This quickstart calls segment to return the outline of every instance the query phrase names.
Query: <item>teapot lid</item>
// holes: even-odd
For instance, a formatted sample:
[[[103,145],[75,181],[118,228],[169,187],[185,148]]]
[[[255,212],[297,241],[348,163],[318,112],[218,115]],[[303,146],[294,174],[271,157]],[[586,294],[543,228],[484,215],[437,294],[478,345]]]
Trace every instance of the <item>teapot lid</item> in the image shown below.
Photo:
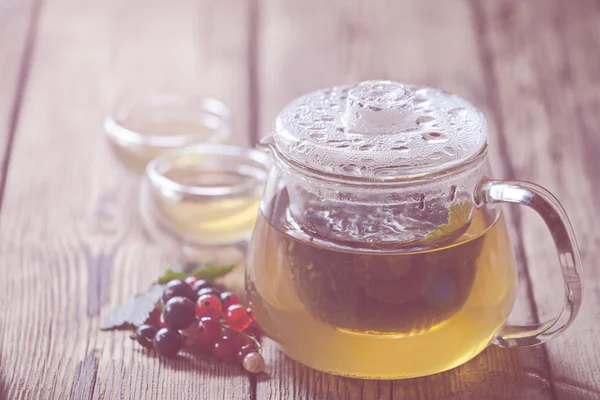
[[[279,152],[291,161],[316,171],[347,177],[356,177],[377,180],[433,173],[450,168],[476,157],[487,144],[487,126],[483,114],[469,102],[456,95],[434,88],[382,80],[361,82],[357,84],[323,89],[299,97],[284,108],[275,121],[274,144]]]

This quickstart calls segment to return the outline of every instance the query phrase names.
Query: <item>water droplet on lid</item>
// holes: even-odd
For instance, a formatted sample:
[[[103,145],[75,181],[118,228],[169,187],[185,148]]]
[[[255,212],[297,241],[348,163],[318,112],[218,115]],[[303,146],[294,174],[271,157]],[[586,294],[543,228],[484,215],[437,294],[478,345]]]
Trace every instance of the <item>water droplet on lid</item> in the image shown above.
[[[330,122],[328,121],[333,121],[336,119],[332,116],[330,115],[322,115],[320,119],[321,121],[325,121]]]
[[[404,152],[409,150],[409,147],[405,145],[400,145],[402,146],[396,146],[391,148],[391,150],[399,151],[403,151]]]
[[[429,158],[432,160],[438,160],[442,158],[442,153],[440,152],[435,152],[431,154],[430,154]]]
[[[365,144],[358,147],[358,150],[365,151],[366,151],[372,148],[374,146],[371,144]]]
[[[441,132],[427,132],[422,135],[423,139],[431,143],[442,143],[448,140],[448,139],[447,135]]]
[[[428,99],[423,97],[417,96],[413,99],[413,104],[420,107],[425,106],[427,103],[428,105]]]
[[[420,125],[429,124],[435,121],[435,118],[430,116],[422,115],[421,115],[415,121],[417,125]]]
[[[294,116],[295,119],[299,119],[300,118],[300,114],[298,113],[297,112]]]
[[[313,138],[318,140],[326,138],[326,134],[322,133],[313,133],[309,134],[309,137]]]
[[[309,130],[318,131],[325,130],[326,128],[325,126],[319,125],[313,125],[308,128]]]
[[[340,143],[340,144],[335,146],[335,147],[340,148],[346,148],[350,146],[349,144],[345,143]]]
[[[453,148],[449,146],[445,146],[443,149],[443,150],[446,154],[450,156],[454,156],[455,154],[455,152]]]
[[[376,168],[374,171],[374,175],[378,177],[391,177],[400,175],[400,173],[397,167],[382,167],[380,168]]]
[[[450,110],[448,112],[449,115],[458,115],[466,113],[467,110],[466,109],[461,107],[457,107]]]
[[[353,164],[347,164],[342,167],[343,171],[344,171],[351,174],[358,175],[360,174],[360,169],[357,165]]]

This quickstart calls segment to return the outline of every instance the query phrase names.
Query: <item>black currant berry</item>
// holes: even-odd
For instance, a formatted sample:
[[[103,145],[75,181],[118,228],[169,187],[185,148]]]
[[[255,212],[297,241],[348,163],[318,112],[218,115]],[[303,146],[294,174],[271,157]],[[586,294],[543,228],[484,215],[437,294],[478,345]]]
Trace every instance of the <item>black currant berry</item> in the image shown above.
[[[157,332],[156,328],[150,325],[142,325],[138,327],[135,333],[132,337],[134,339],[142,346],[150,349],[153,345],[153,340]]]
[[[181,333],[176,330],[169,328],[164,328],[159,330],[156,334],[154,338],[153,344],[155,349],[159,355],[167,357],[174,357],[180,351],[183,346],[185,341],[185,337]]]
[[[209,281],[201,279],[198,279],[192,286],[192,287],[195,293],[202,289],[212,287],[212,285]]]
[[[187,298],[192,301],[194,301],[197,299],[195,291],[185,282],[181,280],[172,280],[167,283],[163,292],[162,299],[165,305],[172,297],[179,296]]]
[[[185,329],[190,326],[195,320],[196,313],[195,312],[195,303],[187,298],[178,296],[172,298],[165,304],[163,313],[164,317],[164,320],[168,327],[177,330]]]
[[[220,297],[221,292],[217,289],[213,287],[208,287],[200,289],[197,293],[197,298],[199,298],[204,295],[208,295],[208,294],[216,296],[217,298],[221,298]]]

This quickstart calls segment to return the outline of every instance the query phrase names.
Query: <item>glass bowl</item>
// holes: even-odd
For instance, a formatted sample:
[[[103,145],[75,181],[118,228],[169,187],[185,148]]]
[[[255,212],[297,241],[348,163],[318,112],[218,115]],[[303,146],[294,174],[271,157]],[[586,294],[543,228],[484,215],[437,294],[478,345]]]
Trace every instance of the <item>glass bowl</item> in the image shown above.
[[[130,99],[124,102],[104,119],[104,128],[112,148],[118,160],[128,169],[138,174],[143,174],[145,166],[154,158],[169,151],[199,143],[226,144],[230,140],[232,128],[232,117],[230,109],[222,102],[213,98],[178,94],[153,94],[148,96]]]
[[[227,145],[206,145],[202,144],[188,147],[156,158],[147,165],[140,198],[140,211],[147,231],[151,237],[163,246],[169,243],[178,247],[185,261],[208,262],[224,262],[224,260],[215,260],[214,256],[225,252],[215,252],[216,249],[233,248],[243,248],[250,236],[257,217],[260,199],[270,163],[268,155],[257,150]]]

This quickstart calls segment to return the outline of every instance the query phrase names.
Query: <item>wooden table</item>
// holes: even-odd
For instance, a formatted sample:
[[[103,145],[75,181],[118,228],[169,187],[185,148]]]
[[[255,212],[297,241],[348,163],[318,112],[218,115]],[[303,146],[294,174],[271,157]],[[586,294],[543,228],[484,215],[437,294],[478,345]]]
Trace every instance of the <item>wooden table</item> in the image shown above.
[[[597,269],[600,247],[600,3],[593,0],[445,0],[333,1],[219,0],[0,0],[0,300],[0,399],[465,399],[600,399],[600,274]],[[265,346],[269,374],[257,378],[215,361],[187,360],[164,363],[141,352],[123,332],[99,332],[99,321],[113,306],[147,287],[169,261],[158,245],[144,238],[136,212],[138,178],[123,173],[104,141],[101,120],[122,94],[179,91],[211,95],[224,100],[234,108],[237,144],[251,144],[270,131],[275,114],[291,99],[312,89],[370,78],[381,78],[424,83],[458,93],[482,108],[489,119],[493,165],[497,177],[536,181],[556,194],[568,211],[578,236],[586,274],[585,301],[576,323],[560,338],[544,346],[515,350],[491,347],[462,367],[434,376],[404,381],[369,381],[340,378],[310,370],[284,357],[270,341]],[[564,295],[555,253],[545,227],[533,212],[513,209],[510,214],[515,249],[521,266],[519,297],[513,315],[515,322],[539,321],[557,313]]]

